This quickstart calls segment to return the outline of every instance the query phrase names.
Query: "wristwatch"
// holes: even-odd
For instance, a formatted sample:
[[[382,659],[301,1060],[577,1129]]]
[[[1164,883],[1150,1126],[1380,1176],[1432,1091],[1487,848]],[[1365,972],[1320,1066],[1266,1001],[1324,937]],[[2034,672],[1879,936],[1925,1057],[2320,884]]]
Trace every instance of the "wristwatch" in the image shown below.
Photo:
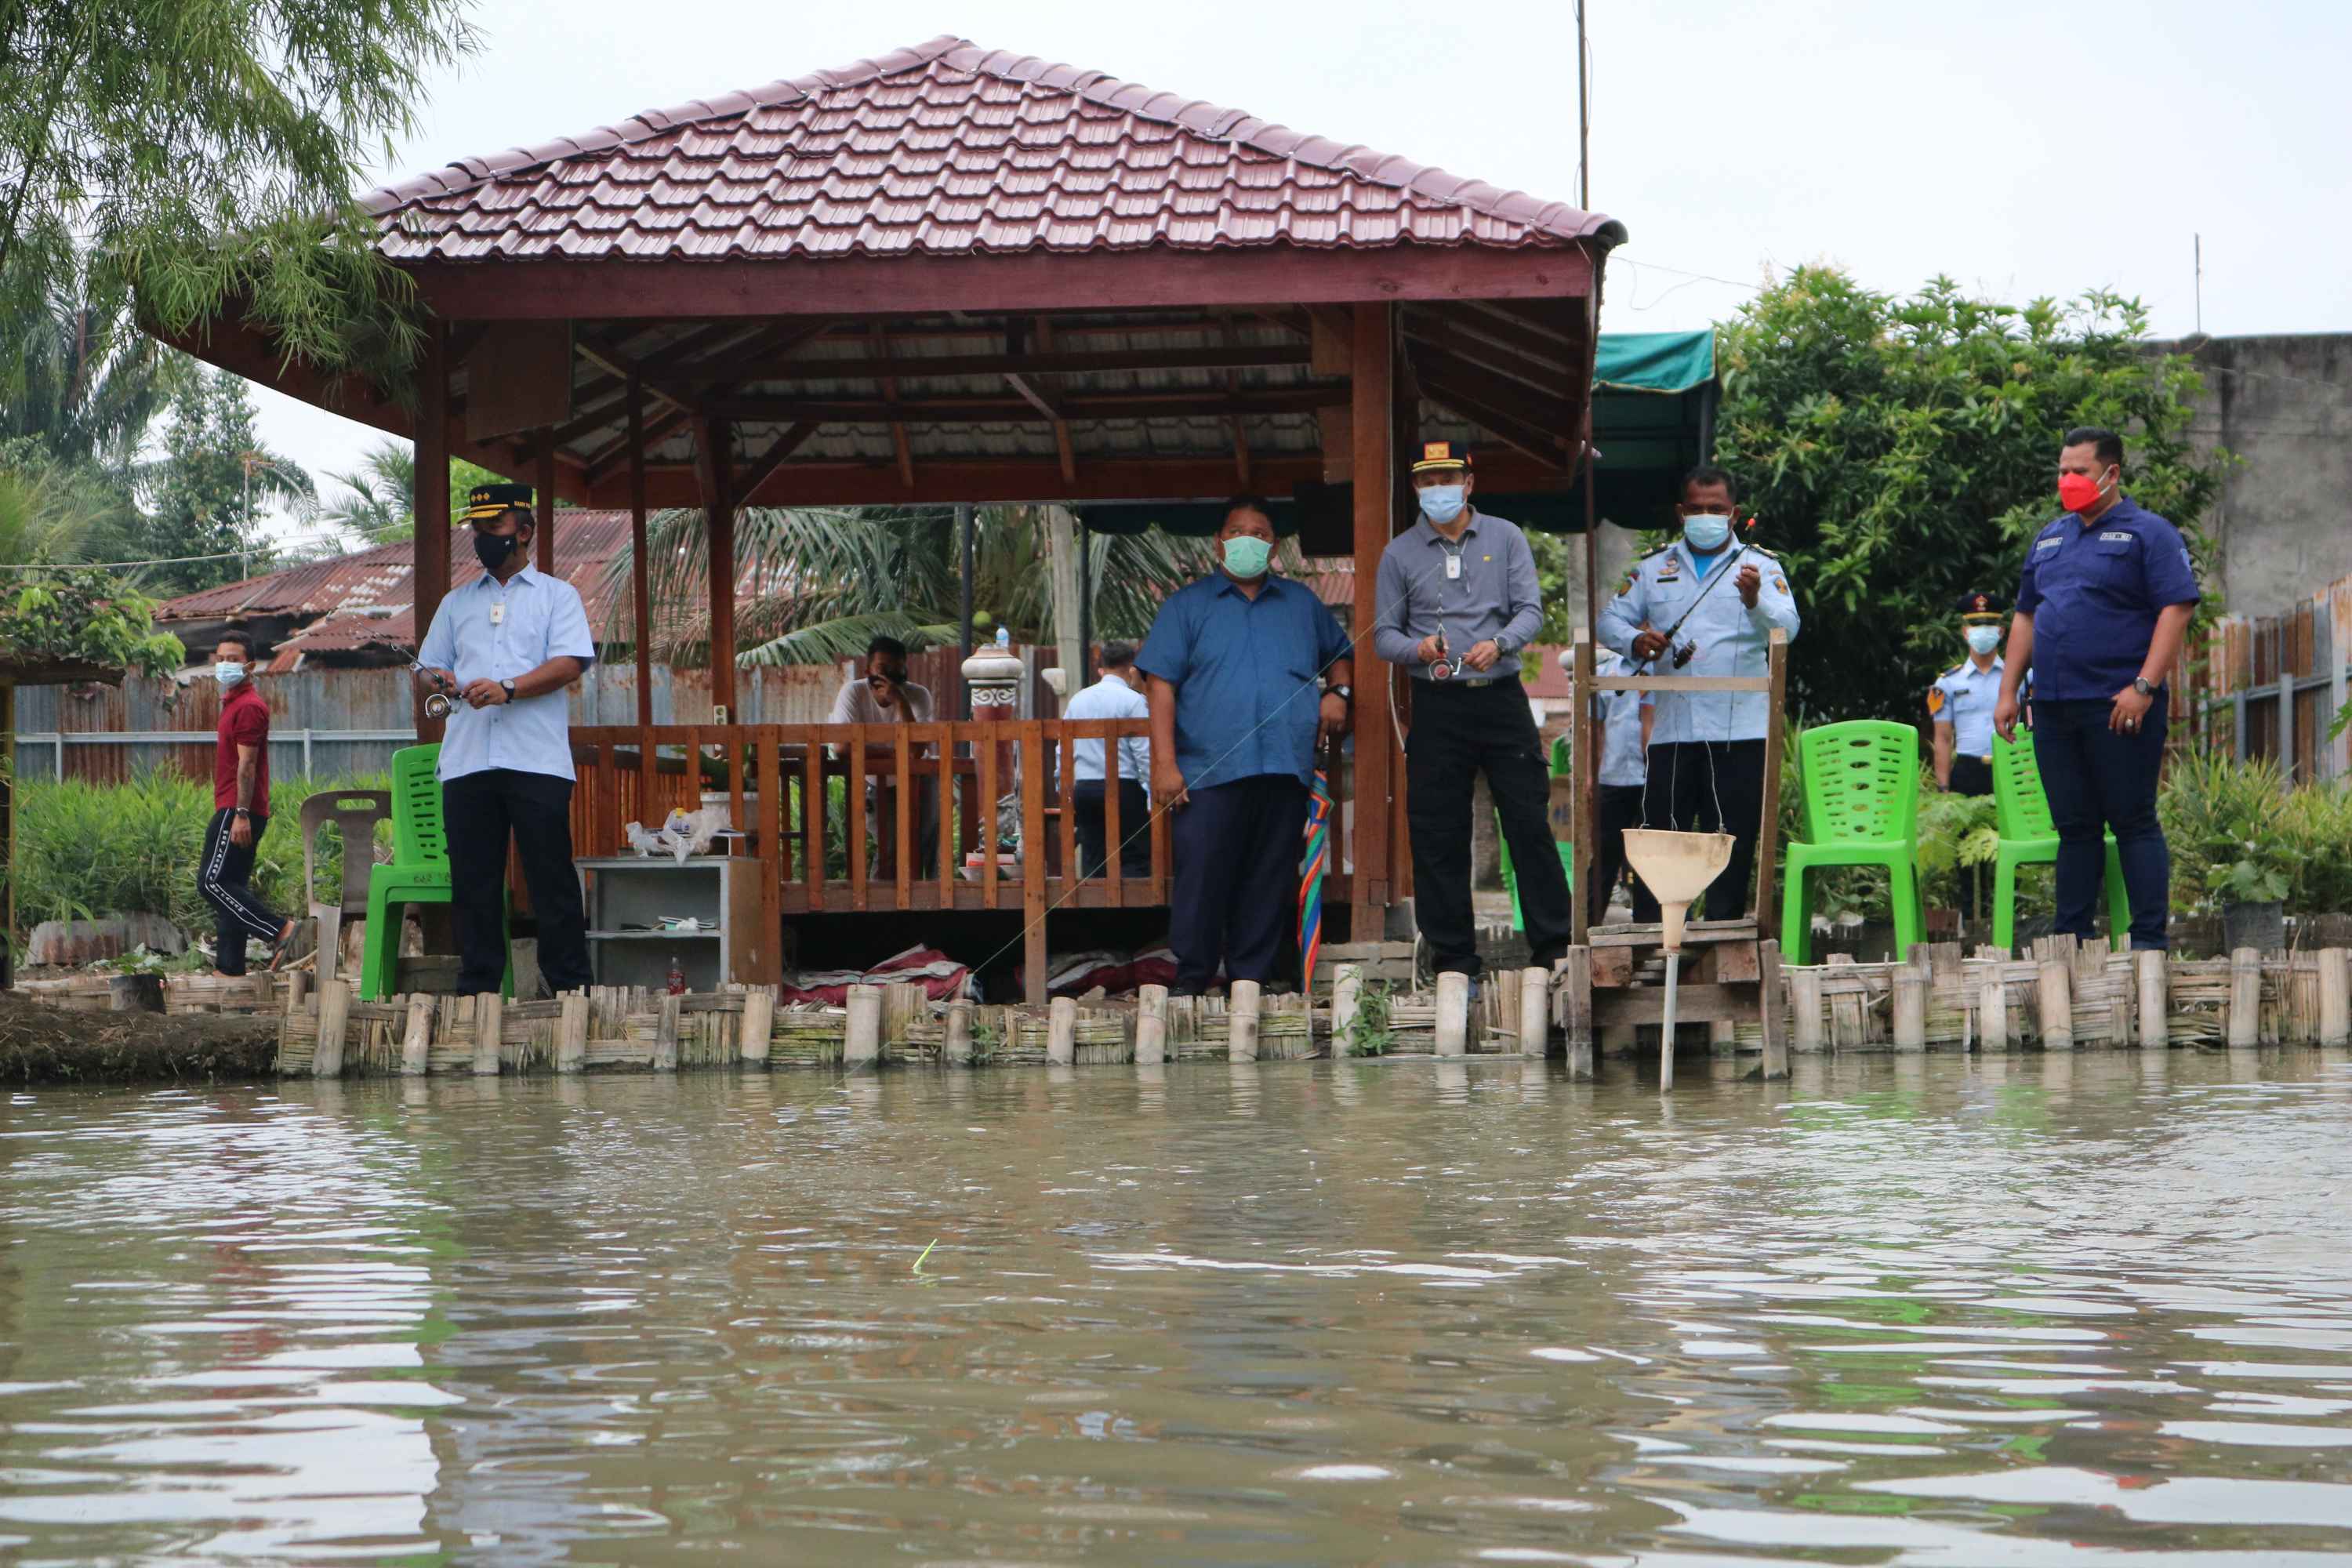
[[[1352,690],[1349,685],[1342,683],[1328,685],[1325,689],[1327,695],[1338,695],[1346,702],[1352,703]]]
[[[2144,677],[2136,677],[2133,682],[2133,689],[2138,694],[2144,697],[2153,697],[2157,689]]]
[[[505,679],[499,682],[507,701],[510,702],[515,700],[516,695],[514,682],[510,679]]]

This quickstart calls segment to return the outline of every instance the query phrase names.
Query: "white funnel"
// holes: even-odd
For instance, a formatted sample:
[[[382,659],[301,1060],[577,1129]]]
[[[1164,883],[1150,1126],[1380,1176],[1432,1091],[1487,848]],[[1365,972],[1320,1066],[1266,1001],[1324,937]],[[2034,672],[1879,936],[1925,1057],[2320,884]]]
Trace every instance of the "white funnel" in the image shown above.
[[[1731,835],[1630,828],[1622,836],[1627,860],[1662,907],[1663,947],[1669,952],[1679,951],[1688,904],[1701,895],[1727,865],[1735,842]]]

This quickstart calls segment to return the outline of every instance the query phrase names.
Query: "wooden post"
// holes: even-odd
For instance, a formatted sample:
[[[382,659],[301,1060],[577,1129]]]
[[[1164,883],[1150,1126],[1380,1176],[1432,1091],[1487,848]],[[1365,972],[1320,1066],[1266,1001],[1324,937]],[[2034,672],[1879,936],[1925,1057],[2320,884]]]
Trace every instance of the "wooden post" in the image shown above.
[[[1341,963],[1334,965],[1330,1031],[1335,1055],[1342,1054],[1340,1047],[1351,1028],[1360,1005],[1362,980],[1362,965],[1355,963]]]
[[[2352,1039],[2352,954],[2343,948],[2323,949],[2318,955],[2318,1043],[2324,1046],[2343,1046]],[[2347,627],[2347,635],[2352,635],[2352,627]]]
[[[2132,954],[2136,973],[2138,1024],[2138,1043],[2143,1048],[2164,1049],[2168,1047],[2168,971],[2167,952],[2159,950],[2141,950]]]
[[[1165,1060],[1169,994],[1166,985],[1146,984],[1139,987],[1136,1044],[1136,1061],[1139,1066],[1159,1065]]]
[[[401,1072],[407,1077],[426,1074],[436,1007],[434,996],[420,992],[410,998],[403,1043]]]
[[[448,468],[446,331],[444,324],[436,318],[425,322],[424,348],[417,378],[418,411],[415,432],[412,546],[415,634],[420,646],[448,588],[451,503]],[[445,721],[425,718],[423,690],[413,689],[414,720],[420,741],[436,743],[443,738]]]
[[[1229,1026],[1228,1061],[1234,1063],[1255,1062],[1258,1058],[1259,1026],[1262,997],[1260,982],[1235,979],[1230,985],[1228,1012]]]
[[[1593,721],[1595,657],[1591,626],[1578,626],[1573,633],[1570,651],[1571,733],[1570,750],[1574,771],[1571,864],[1579,870],[1571,879],[1571,942],[1585,944],[1591,922],[1606,918],[1606,910],[1589,909],[1591,877],[1586,874],[1596,852],[1597,771],[1591,764],[1598,732]]]
[[[654,1070],[676,1072],[678,1066],[682,996],[669,993],[660,1000],[652,1064]]]
[[[1786,1079],[1789,1075],[1789,1031],[1782,1013],[1787,1002],[1783,994],[1780,950],[1777,940],[1768,938],[1759,942],[1759,975],[1757,983],[1763,1046],[1762,1076],[1767,1082]]]
[[[1458,1057],[1466,1054],[1469,976],[1457,971],[1443,971],[1436,975],[1435,1054],[1440,1057]]]
[[[642,731],[653,725],[653,709],[647,525],[647,487],[644,447],[643,386],[633,375],[627,388],[628,482],[632,520],[632,604],[634,619],[637,723]],[[640,765],[646,797],[649,799],[654,759],[641,753]],[[763,850],[774,862],[777,850],[772,847]]]
[[[309,971],[296,970],[288,973],[285,997],[285,1010],[289,1016],[302,1011],[306,1001],[310,975]]]
[[[541,432],[536,443],[534,551],[536,569],[543,574],[555,574],[555,510],[557,475],[556,451],[551,430]]]
[[[1355,304],[1352,309],[1350,441],[1355,574],[1366,590],[1356,595],[1352,613],[1355,645],[1365,653],[1368,674],[1360,670],[1358,700],[1350,707],[1354,736],[1351,938],[1359,942],[1381,941],[1391,892],[1389,826],[1391,789],[1388,693],[1395,676],[1389,667],[1369,658],[1378,605],[1375,586],[1380,561],[1392,536],[1392,430],[1394,306],[1385,301]]]
[[[500,1045],[502,1027],[502,998],[498,992],[488,992],[477,995],[475,1010],[476,1037],[472,1058],[472,1073],[477,1076],[497,1077],[500,1069]],[[559,1039],[558,1068],[563,1070],[563,1045]],[[567,1023],[569,1019],[568,1012],[562,1016]],[[584,1011],[583,1016],[584,1046]]]
[[[1048,995],[1047,900],[1046,897],[1047,851],[1045,808],[1049,748],[1045,740],[1045,725],[1034,720],[1020,723],[1022,760],[1020,780],[1022,818],[1021,859],[1024,918],[1024,953],[1023,969],[1024,999],[1031,1007],[1045,1006]]]
[[[968,998],[959,998],[950,1002],[947,1012],[944,1053],[949,1064],[968,1065],[972,1058],[972,1036],[975,1004]]]
[[[1518,974],[1520,1005],[1518,1020],[1521,1055],[1541,1060],[1547,1054],[1549,1040],[1549,971],[1542,966],[1524,968]]]
[[[1568,1061],[1568,1069],[1570,1079],[1590,1080],[1595,1074],[1595,1047],[1591,988],[1591,948],[1577,945],[1569,947],[1554,971],[1559,978],[1558,1004]]]
[[[1763,795],[1755,861],[1757,869],[1756,890],[1752,911],[1759,934],[1777,928],[1775,877],[1779,846],[1779,803],[1782,757],[1789,638],[1784,628],[1772,627],[1768,641],[1767,743],[1764,762]]]
[[[1893,971],[1892,1025],[1893,1045],[1897,1051],[1923,1051],[1926,1047],[1926,1012],[1929,981],[1928,955],[1925,944],[1913,944],[1906,964]]]
[[[880,1052],[880,1018],[882,994],[879,986],[854,984],[847,990],[844,1060],[849,1069],[870,1068],[877,1065]]]
[[[2045,958],[2039,966],[2037,985],[2038,1027],[2043,1051],[2071,1050],[2075,1047],[2071,1015],[2071,964],[2063,958]]]
[[[697,423],[697,470],[706,513],[708,539],[711,698],[716,723],[739,722],[735,685],[735,565],[733,503],[730,493],[730,426],[724,418],[706,417]]]
[[[334,1079],[341,1076],[344,1052],[344,1036],[348,1023],[352,987],[341,979],[326,981],[320,990],[318,1036],[313,1058],[313,1078]]]
[[[1076,1000],[1066,996],[1051,999],[1048,1011],[1047,1061],[1052,1064],[1069,1065],[1075,1061],[1075,1036],[1077,1008]]]
[[[555,1072],[580,1072],[588,1063],[588,992],[565,992],[555,1002]]]
[[[769,1060],[774,1013],[777,998],[774,989],[765,986],[755,985],[746,992],[743,1010],[739,1026],[739,1058],[746,1064],[765,1064]]]
[[[2252,1047],[2260,1042],[2260,1019],[2261,954],[2252,948],[2238,948],[2231,954],[2231,985],[2227,1026],[2227,1045],[2233,1048]]]
[[[1979,996],[1979,1049],[1986,1052],[2005,1051],[2009,1045],[2007,988],[1996,973],[1983,984]]]
[[[1822,976],[1818,967],[1798,966],[1785,971],[1792,1016],[1791,1026],[1794,1051],[1806,1054],[1821,1053],[1824,1048],[1822,999]]]

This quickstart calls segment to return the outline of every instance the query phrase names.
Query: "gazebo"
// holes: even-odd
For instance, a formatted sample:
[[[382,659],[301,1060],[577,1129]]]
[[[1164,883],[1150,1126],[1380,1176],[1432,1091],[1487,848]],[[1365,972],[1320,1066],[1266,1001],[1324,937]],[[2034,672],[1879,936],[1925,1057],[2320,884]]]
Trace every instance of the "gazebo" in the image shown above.
[[[447,586],[448,456],[538,482],[541,566],[564,549],[556,498],[634,511],[636,627],[648,624],[643,544],[648,507],[700,508],[714,563],[732,559],[735,511],[749,505],[1035,501],[1117,510],[1121,527],[1246,490],[1271,495],[1310,549],[1355,556],[1359,700],[1344,794],[1356,802],[1346,868],[1325,884],[1326,905],[1370,934],[1409,886],[1398,730],[1369,647],[1377,557],[1412,511],[1397,454],[1422,438],[1468,439],[1479,451],[1480,500],[1509,517],[1515,500],[1560,516],[1586,459],[1602,265],[1625,231],[1609,219],[1087,70],[945,37],[850,66],[649,113],[583,135],[461,162],[370,195],[383,254],[410,273],[429,319],[414,415],[366,385],[327,386],[249,329],[224,321],[185,346],[207,360],[416,441],[416,625],[425,625]],[[714,658],[715,725],[654,727],[643,679],[638,725],[576,730],[575,838],[583,854],[613,852],[621,828],[721,777],[759,858],[764,924],[831,910],[1022,910],[1031,999],[1042,1000],[1048,910],[1164,904],[1170,863],[1163,823],[1152,823],[1152,875],[1078,880],[1066,808],[1051,842],[1050,757],[1078,738],[1136,732],[1141,724],[943,722],[873,735],[735,722],[732,663]],[[859,852],[828,877],[825,776],[873,743],[902,846],[914,779],[935,773],[964,844],[995,866],[997,794],[1018,753],[1024,853],[1013,880],[966,876],[942,833],[938,863],[871,878]],[[709,573],[712,647],[733,647],[735,574]],[[864,841],[865,791],[843,790],[845,843]]]

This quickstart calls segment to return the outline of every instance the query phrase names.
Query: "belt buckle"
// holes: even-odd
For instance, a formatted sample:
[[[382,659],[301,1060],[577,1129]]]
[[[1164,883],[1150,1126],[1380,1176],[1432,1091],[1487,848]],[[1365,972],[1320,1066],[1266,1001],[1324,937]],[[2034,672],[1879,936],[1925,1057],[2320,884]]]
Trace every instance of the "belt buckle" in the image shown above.
[[[1468,688],[1482,688],[1494,685],[1498,678],[1488,676],[1479,677],[1457,678],[1459,684]]]

